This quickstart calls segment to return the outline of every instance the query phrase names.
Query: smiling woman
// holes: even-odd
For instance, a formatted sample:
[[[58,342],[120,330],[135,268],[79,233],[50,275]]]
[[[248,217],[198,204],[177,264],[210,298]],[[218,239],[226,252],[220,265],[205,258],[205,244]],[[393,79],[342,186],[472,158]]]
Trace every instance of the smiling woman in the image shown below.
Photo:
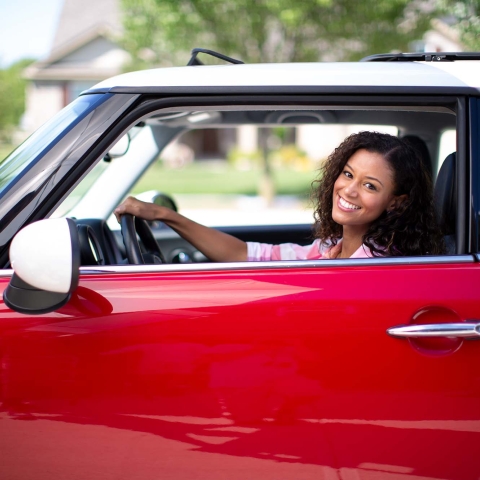
[[[442,253],[444,249],[441,232],[436,225],[430,178],[416,152],[405,142],[393,136],[376,132],[362,132],[349,136],[330,156],[323,168],[321,179],[317,182],[316,232],[316,239],[312,245],[304,246],[293,244],[272,245],[255,242],[245,242],[222,232],[201,225],[167,208],[137,200],[130,197],[115,210],[117,218],[126,213],[151,221],[163,221],[212,261],[255,261],[321,259],[406,255],[421,255]]]
[[[366,250],[373,256],[398,255],[419,255],[443,253],[444,249],[443,239],[435,218],[430,177],[417,153],[409,144],[394,136],[372,132],[362,132],[350,136],[332,153],[324,167],[324,175],[318,185],[318,206],[315,213],[317,236],[335,246],[343,239],[340,258],[345,256],[346,241],[351,245],[348,251],[363,244]]]

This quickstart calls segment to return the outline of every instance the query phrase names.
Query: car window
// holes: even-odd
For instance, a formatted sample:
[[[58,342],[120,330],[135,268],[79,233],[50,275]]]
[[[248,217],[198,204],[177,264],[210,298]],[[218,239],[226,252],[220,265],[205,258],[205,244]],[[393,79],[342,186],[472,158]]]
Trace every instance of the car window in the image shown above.
[[[70,104],[61,111],[32,135],[6,158],[0,163],[0,196],[19,175],[25,169],[34,163],[55,143],[63,136],[63,132],[67,131],[70,125],[80,120],[86,114],[94,108],[106,96],[102,95],[90,95],[81,97]]]
[[[439,149],[437,174],[440,169],[443,162],[448,155],[457,150],[456,143],[456,129],[447,129],[441,133]]]
[[[302,106],[303,110],[282,108],[242,110],[237,107],[224,107],[217,112],[214,108],[193,111],[185,108],[172,108],[156,111],[137,120],[128,133],[131,140],[126,153],[115,159],[107,154],[82,180],[55,212],[55,216],[70,216],[80,219],[97,218],[105,220],[113,231],[121,229],[112,212],[129,194],[145,201],[153,201],[158,194],[170,196],[181,214],[199,223],[223,229],[235,228],[244,230],[226,230],[232,233],[241,232],[241,240],[271,243],[296,243],[307,245],[312,242],[313,204],[311,198],[312,182],[318,179],[321,166],[334,149],[349,135],[362,131],[377,131],[408,139],[428,164],[434,182],[445,152],[454,149],[456,117],[451,109],[440,107],[339,107],[317,110]],[[157,238],[169,243],[168,263],[177,261],[186,251],[189,258],[207,259],[172,236],[161,222],[152,222]],[[454,230],[448,233],[452,240],[451,252],[455,252]]]
[[[108,169],[109,163],[103,160],[96,164],[93,168],[72,192],[67,197],[51,216],[51,218],[63,217],[67,215],[71,210],[81,199],[88,192],[90,188],[102,174],[104,172]]]
[[[165,193],[174,197],[181,213],[198,222],[209,226],[306,224],[313,222],[313,211],[310,199],[312,182],[318,177],[319,168],[336,146],[348,135],[364,130],[372,130],[397,135],[399,130],[396,126],[382,125],[306,125],[266,128],[260,128],[254,125],[245,125],[235,128],[197,129],[186,132],[165,148],[157,159],[136,184],[129,194],[149,202],[157,192]]]

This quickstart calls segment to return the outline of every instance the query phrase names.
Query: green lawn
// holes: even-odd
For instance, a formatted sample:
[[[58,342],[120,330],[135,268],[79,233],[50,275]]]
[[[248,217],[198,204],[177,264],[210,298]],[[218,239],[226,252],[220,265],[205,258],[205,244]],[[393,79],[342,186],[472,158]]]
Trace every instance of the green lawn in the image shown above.
[[[161,162],[157,162],[149,169],[135,186],[132,193],[137,194],[145,191],[154,190],[169,194],[218,194],[223,195],[227,194],[256,195],[260,193],[260,187],[262,179],[262,173],[259,168],[248,170],[239,170],[227,162],[197,161],[182,168],[176,169],[165,167]],[[274,191],[276,195],[293,195],[305,199],[309,197],[312,182],[316,176],[316,171],[300,171],[289,168],[273,168]],[[15,147],[0,143],[0,163]]]
[[[250,170],[246,171],[238,170],[226,163],[213,165],[205,162],[196,162],[180,169],[165,168],[161,163],[156,163],[135,186],[133,193],[138,193],[150,190],[156,190],[172,194],[192,193],[197,194],[240,194],[253,195],[257,194],[262,175],[259,170]],[[311,171],[306,172],[287,169],[276,169],[273,174],[276,194],[305,196],[309,196],[311,183],[317,174]]]

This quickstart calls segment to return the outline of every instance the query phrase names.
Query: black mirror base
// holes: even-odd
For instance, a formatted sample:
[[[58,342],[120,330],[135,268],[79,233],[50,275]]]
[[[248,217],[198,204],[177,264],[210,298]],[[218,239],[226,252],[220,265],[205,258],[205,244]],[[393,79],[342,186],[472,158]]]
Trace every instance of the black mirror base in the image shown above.
[[[10,282],[3,294],[3,299],[8,308],[20,313],[33,315],[49,313],[54,311],[66,304],[70,298],[71,293],[60,293],[47,291],[35,288],[24,281],[14,273]]]

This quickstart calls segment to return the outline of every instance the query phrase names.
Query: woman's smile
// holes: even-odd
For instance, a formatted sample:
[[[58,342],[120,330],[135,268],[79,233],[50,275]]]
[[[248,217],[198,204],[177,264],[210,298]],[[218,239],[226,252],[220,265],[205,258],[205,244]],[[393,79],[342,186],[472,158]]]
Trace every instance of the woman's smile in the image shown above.
[[[339,208],[345,211],[349,211],[358,210],[362,207],[355,205],[349,202],[339,195],[338,196],[338,204]]]

